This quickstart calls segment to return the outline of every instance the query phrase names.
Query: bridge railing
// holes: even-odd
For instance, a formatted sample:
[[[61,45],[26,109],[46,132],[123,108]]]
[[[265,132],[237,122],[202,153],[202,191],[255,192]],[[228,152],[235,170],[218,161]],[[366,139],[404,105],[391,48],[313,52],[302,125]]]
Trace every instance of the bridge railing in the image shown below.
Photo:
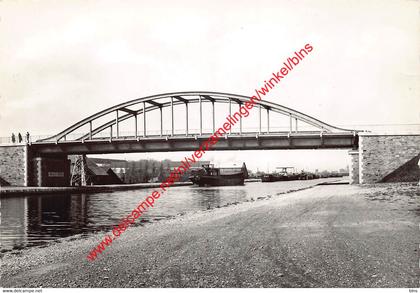
[[[413,123],[409,124],[364,124],[342,125],[337,125],[340,127],[354,129],[361,129],[366,131],[375,133],[392,134],[398,134],[396,133],[403,134],[419,134],[420,132],[420,124]]]
[[[34,142],[38,140],[47,138],[51,136],[52,135],[30,135],[29,138],[29,142]],[[0,137],[0,144],[13,144],[12,137],[10,136],[2,136],[4,137]],[[26,136],[22,136],[22,142],[20,143],[26,143],[28,142]],[[13,143],[19,143],[17,135],[15,138],[15,142]]]
[[[277,127],[271,127],[268,129],[261,129],[261,133],[258,127],[242,127],[242,130],[237,129],[233,129],[226,134],[233,134],[237,135],[242,134],[259,134],[257,133],[265,134],[269,133],[271,134],[288,133],[291,129],[287,126],[281,126]],[[137,132],[138,139],[141,139],[145,137],[172,137],[172,130],[168,129],[161,130],[147,130],[146,135],[140,131]],[[188,135],[183,127],[178,129],[174,129],[174,136],[179,137],[186,136],[196,136],[200,135],[200,129],[196,128],[188,128]],[[112,139],[133,139],[136,137],[135,131],[119,131],[118,138],[113,133]],[[66,141],[78,141],[86,133],[73,133],[66,136],[65,140],[61,140],[61,142]],[[92,140],[96,140],[111,139],[109,132],[101,132],[92,136]],[[312,127],[299,127],[299,133],[312,132],[317,130]],[[212,128],[203,128],[201,133],[204,135],[210,135],[214,133],[214,130]],[[30,140],[33,142],[44,139],[49,136],[35,136]],[[86,138],[85,140],[87,141],[90,139]],[[293,134],[297,131],[292,131]],[[217,131],[216,127],[215,131]]]
[[[172,131],[168,129],[161,130],[147,130],[146,137],[156,137],[160,136],[167,137],[171,137]],[[227,134],[255,134],[259,133],[259,127],[242,127],[242,133],[237,129],[233,129]],[[270,129],[261,129],[261,134],[265,134],[269,132],[271,134],[282,133],[286,133],[290,130],[288,126],[282,126],[278,127],[270,127]],[[66,136],[64,140],[59,141],[64,142],[78,141],[86,133],[71,133]],[[135,136],[135,131],[120,131],[118,139],[133,139]],[[52,136],[50,135],[30,135],[29,142],[31,143],[43,140]],[[93,136],[91,140],[97,140],[110,139],[110,133],[102,132]],[[174,129],[174,136],[187,136],[184,128]],[[190,128],[188,131],[188,136],[195,136],[200,134],[200,129],[196,128]],[[0,144],[12,144],[11,136],[7,137],[0,137]],[[214,133],[212,128],[202,128],[202,135],[210,135]],[[300,127],[299,132],[312,131],[315,129],[308,127]],[[140,139],[144,138],[144,134],[139,131],[136,136]],[[26,137],[23,137],[22,143],[26,143]],[[114,132],[112,139],[116,139]],[[18,143],[17,137],[15,143]]]

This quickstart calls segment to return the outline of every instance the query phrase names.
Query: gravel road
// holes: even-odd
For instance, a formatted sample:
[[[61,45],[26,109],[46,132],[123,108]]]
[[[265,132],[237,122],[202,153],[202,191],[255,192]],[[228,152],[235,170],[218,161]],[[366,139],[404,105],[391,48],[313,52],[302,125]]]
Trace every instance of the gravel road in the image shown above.
[[[1,256],[1,286],[6,287],[236,287],[419,287],[420,197],[419,187],[412,184],[382,184],[364,187],[345,185],[318,186],[310,189],[257,200],[187,215],[139,227],[131,227],[94,262],[87,262],[86,255],[101,239],[104,234],[96,234],[86,239],[72,237],[47,247],[35,247],[16,253],[7,253]]]

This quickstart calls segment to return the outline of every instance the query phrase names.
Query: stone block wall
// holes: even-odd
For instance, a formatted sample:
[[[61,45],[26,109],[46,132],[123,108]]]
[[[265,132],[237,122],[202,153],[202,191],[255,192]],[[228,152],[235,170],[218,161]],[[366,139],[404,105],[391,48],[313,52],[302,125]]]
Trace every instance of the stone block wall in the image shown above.
[[[28,168],[27,159],[28,153],[27,145],[9,145],[5,146],[0,146],[0,177],[5,181],[11,185],[16,186],[27,186],[28,182]]]
[[[412,159],[420,153],[420,134],[393,135],[364,133],[359,133],[359,181],[361,184],[378,182],[391,173]]]
[[[353,151],[349,151],[350,162],[349,163],[349,183],[352,184],[359,184],[359,151],[357,150],[351,150]]]

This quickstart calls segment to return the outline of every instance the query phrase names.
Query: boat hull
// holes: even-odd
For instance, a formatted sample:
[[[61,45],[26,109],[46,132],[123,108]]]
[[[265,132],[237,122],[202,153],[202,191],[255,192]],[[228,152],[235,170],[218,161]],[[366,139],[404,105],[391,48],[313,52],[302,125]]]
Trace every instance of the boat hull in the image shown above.
[[[193,183],[203,187],[204,186],[227,186],[244,185],[244,176],[241,174],[237,175],[227,175],[223,176],[223,175],[218,176],[200,175],[191,176],[190,179]]]
[[[277,175],[269,174],[271,175],[266,175],[261,177],[262,182],[270,182],[285,181],[292,180],[285,176],[281,175]]]

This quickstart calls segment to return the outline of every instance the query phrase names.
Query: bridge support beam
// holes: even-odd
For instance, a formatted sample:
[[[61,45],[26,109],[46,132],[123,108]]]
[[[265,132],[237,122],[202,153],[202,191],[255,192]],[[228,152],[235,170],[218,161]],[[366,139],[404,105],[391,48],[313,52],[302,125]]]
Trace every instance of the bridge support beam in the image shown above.
[[[214,101],[210,102],[212,103],[212,133],[216,132],[215,131],[215,103]]]
[[[289,114],[289,133],[292,133],[293,125],[292,120],[293,122],[292,117],[292,116],[293,115]]]
[[[162,107],[159,108],[160,112],[160,136],[163,136],[163,118]]]
[[[270,133],[270,123],[269,114],[270,112],[268,108],[266,109],[267,113],[267,133]]]
[[[186,136],[190,135],[189,134],[189,129],[188,120],[189,120],[188,113],[189,115],[188,111],[189,113],[188,107],[188,103],[185,103],[186,109]]]
[[[115,125],[116,127],[116,137],[118,140],[119,136],[119,113],[117,109],[116,111]]]
[[[199,115],[200,132],[199,132],[201,136],[203,134],[202,129],[202,98],[200,94],[199,99]]]
[[[89,124],[89,139],[92,140],[92,121],[90,121]]]
[[[171,136],[174,136],[174,110],[173,97],[170,98],[171,108]]]
[[[135,131],[135,139],[137,139],[138,135],[138,125],[137,118],[137,114],[135,114],[134,117]]]
[[[232,112],[231,105],[231,101],[233,100],[229,99],[229,117],[231,117]],[[232,132],[232,126],[229,130],[229,134],[233,133]]]
[[[241,136],[242,132],[242,117],[240,114],[239,119],[239,133]],[[241,105],[242,104],[238,103],[238,112],[240,112]]]
[[[146,137],[146,132],[147,134],[146,127],[146,106],[145,102],[141,103],[143,104],[143,112],[142,110],[143,116],[143,137]]]

